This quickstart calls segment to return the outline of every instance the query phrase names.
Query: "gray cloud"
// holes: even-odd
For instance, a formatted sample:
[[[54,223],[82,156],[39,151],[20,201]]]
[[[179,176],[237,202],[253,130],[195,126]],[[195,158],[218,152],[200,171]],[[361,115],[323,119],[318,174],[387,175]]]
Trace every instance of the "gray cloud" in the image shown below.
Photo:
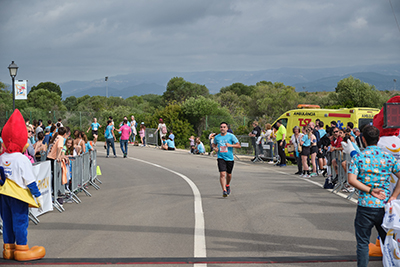
[[[308,0],[299,1],[229,0],[212,1],[176,0],[161,1],[95,0],[58,1],[46,0],[33,1],[13,0],[1,0],[0,5],[0,32],[2,39],[0,43],[0,66],[4,67],[0,74],[0,81],[9,83],[10,78],[6,68],[13,59],[20,67],[18,78],[28,79],[34,84],[44,81],[62,82],[72,80],[90,80],[101,77],[140,72],[159,71],[251,70],[287,67],[332,67],[356,65],[398,63],[400,58],[400,34],[388,1],[362,0],[349,1],[345,0],[328,1]],[[398,20],[400,20],[400,1],[392,1]]]

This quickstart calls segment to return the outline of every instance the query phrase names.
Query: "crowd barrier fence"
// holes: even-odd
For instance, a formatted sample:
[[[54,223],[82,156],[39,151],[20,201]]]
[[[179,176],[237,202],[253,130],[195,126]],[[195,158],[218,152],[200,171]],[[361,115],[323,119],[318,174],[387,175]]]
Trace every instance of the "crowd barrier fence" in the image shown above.
[[[351,156],[341,151],[333,151],[332,153],[331,151],[332,161],[335,159],[337,164],[337,173],[332,163],[330,167],[333,179],[337,174],[338,178],[338,179],[337,183],[333,189],[332,192],[338,192],[345,188],[346,184],[348,184],[348,176],[347,171],[348,171],[351,160]],[[354,194],[358,194],[358,189],[353,189],[355,190],[351,192],[347,198],[348,199],[352,198]],[[345,162],[345,168],[344,169],[342,163]]]
[[[64,206],[59,203],[57,199],[60,197],[66,196],[74,202],[78,204],[82,202],[77,195],[78,193],[83,192],[88,196],[92,196],[88,190],[89,185],[93,186],[97,190],[101,188],[95,182],[102,183],[97,176],[97,151],[95,150],[87,153],[70,158],[70,163],[66,165],[66,174],[69,178],[67,183],[63,185],[62,178],[64,174],[64,171],[60,162],[54,161],[52,182],[50,184],[50,190],[52,190],[53,207],[60,212],[64,212],[65,210]],[[29,217],[36,225],[40,222],[30,209]],[[42,161],[37,164],[43,163]]]
[[[158,143],[159,139],[158,141],[159,132],[155,133],[154,132],[158,129],[150,128],[146,128],[145,135],[146,146],[147,145],[153,145],[157,147],[155,148],[159,147]]]
[[[262,144],[262,149],[258,144],[254,149],[254,143],[256,140],[256,138],[245,135],[239,135],[235,137],[237,137],[242,148],[235,148],[234,151],[235,155],[254,155],[256,159],[252,162],[262,161],[260,162],[267,161],[275,161],[279,164],[279,158],[276,141]]]

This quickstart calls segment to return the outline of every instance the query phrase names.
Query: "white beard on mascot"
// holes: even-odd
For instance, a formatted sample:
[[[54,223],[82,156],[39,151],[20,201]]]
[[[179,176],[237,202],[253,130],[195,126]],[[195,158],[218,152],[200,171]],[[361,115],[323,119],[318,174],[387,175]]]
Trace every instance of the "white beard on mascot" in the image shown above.
[[[378,114],[374,116],[373,122],[373,126],[377,127],[380,132],[380,137],[379,141],[377,145],[380,148],[384,151],[391,154],[398,160],[400,160],[400,147],[399,128],[383,128],[384,122],[384,111],[383,107]],[[382,256],[382,253],[379,239],[377,239],[375,244],[371,243],[369,245],[369,256]],[[396,176],[392,174],[391,176],[390,189],[391,194],[395,187],[398,180]],[[400,103],[400,96],[395,96],[390,99],[387,103]],[[400,114],[397,115],[400,116]]]
[[[24,119],[17,108],[10,117],[2,130],[2,135],[4,152],[0,156],[0,212],[3,222],[3,258],[7,260],[27,261],[40,259],[45,256],[45,248],[40,246],[28,247],[27,240],[29,221],[29,207],[39,207],[43,205],[43,198],[37,186],[32,165],[29,159],[23,154],[28,146],[27,142],[28,138],[28,134]]]

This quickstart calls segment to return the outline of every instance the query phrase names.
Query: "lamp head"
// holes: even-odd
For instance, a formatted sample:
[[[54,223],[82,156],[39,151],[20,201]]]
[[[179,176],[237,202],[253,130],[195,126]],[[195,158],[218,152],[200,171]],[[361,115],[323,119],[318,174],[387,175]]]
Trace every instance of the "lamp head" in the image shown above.
[[[14,62],[13,60],[12,63],[8,66],[10,74],[11,77],[15,77],[17,74],[18,67]]]

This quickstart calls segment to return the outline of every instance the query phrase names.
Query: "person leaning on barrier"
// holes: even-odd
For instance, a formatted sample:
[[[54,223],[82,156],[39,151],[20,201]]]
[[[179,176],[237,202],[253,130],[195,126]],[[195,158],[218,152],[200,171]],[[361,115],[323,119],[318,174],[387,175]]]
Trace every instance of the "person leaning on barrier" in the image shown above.
[[[377,146],[379,139],[379,129],[371,125],[367,125],[363,130],[363,141],[366,147],[364,151],[360,153],[356,152],[350,140],[342,143],[345,153],[348,153],[352,158],[348,173],[348,183],[359,190],[359,194],[357,210],[354,224],[357,243],[357,260],[358,266],[367,266],[369,261],[369,246],[371,230],[375,225],[383,244],[387,234],[381,226],[385,212],[385,203],[389,202],[396,199],[400,193],[400,183],[397,183],[392,195],[390,195],[390,180],[392,172],[398,178],[400,178],[400,164],[394,156],[384,151]]]

